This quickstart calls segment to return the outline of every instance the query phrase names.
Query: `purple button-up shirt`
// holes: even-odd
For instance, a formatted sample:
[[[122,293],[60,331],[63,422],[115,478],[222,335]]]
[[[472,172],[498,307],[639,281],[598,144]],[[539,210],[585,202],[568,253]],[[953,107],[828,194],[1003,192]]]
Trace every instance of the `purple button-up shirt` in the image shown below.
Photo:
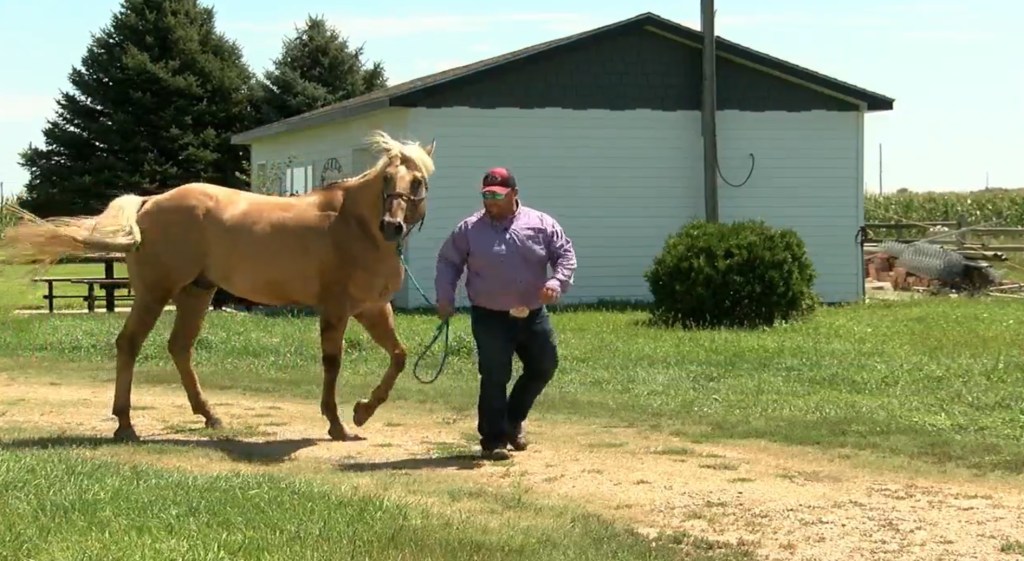
[[[550,286],[564,295],[572,284],[576,267],[576,259],[572,243],[556,220],[545,213],[520,204],[516,213],[503,221],[494,221],[481,210],[459,223],[443,244],[437,256],[435,282],[436,302],[454,305],[456,286],[465,268],[467,293],[471,304],[485,308],[503,311],[522,306],[532,309],[542,306],[540,298],[543,286]],[[549,277],[547,268],[550,264],[552,272]]]

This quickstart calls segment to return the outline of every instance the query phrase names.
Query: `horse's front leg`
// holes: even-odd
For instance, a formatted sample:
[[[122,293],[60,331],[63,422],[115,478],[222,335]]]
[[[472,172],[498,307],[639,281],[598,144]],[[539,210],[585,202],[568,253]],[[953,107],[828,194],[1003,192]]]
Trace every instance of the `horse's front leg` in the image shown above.
[[[353,421],[356,426],[361,426],[374,414],[378,407],[388,399],[390,392],[393,388],[399,375],[405,368],[407,354],[396,333],[392,307],[389,302],[379,306],[368,307],[355,316],[360,323],[371,337],[388,355],[390,359],[389,365],[382,379],[373,390],[369,399],[360,400],[355,405],[353,411]]]
[[[329,423],[328,433],[333,440],[348,441],[363,440],[363,438],[347,430],[339,418],[336,396],[337,380],[339,376],[344,349],[344,336],[348,321],[348,315],[339,315],[335,316],[324,314],[320,320],[320,328],[323,371],[324,375],[323,382],[321,404],[321,412],[327,419]]]

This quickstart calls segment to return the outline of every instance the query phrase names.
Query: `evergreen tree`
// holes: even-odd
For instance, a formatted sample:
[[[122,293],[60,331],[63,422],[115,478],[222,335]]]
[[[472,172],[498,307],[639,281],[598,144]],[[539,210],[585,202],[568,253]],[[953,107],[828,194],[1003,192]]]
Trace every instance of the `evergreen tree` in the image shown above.
[[[79,67],[73,67],[68,78],[73,90],[59,93],[56,116],[43,127],[44,147],[30,146],[21,153],[21,164],[29,173],[24,208],[43,216],[99,212],[112,197],[125,192],[156,193],[189,181],[208,181],[238,188],[246,185],[237,176],[248,157],[246,147],[230,145],[230,135],[254,125],[254,79],[237,44],[216,30],[214,10],[194,0],[123,0],[110,23],[93,36]]]
[[[262,124],[269,123],[347,100],[388,86],[383,63],[377,61],[368,66],[362,59],[363,47],[351,48],[347,40],[321,16],[308,16],[304,26],[296,31],[296,35],[285,39],[280,56],[274,60],[273,68],[264,73],[264,80],[261,84]]]

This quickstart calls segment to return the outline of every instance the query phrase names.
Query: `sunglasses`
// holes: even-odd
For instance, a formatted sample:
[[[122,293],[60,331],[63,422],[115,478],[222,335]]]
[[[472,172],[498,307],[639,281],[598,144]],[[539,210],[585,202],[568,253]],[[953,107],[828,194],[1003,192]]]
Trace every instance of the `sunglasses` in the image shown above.
[[[503,193],[491,192],[482,192],[482,198],[486,200],[502,200],[507,196]]]

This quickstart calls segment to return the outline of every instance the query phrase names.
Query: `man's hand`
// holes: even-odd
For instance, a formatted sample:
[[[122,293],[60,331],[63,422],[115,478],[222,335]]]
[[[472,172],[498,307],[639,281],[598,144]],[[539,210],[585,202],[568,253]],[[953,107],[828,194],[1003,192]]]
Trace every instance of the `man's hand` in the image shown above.
[[[438,315],[442,320],[447,319],[453,315],[454,311],[454,306],[446,303],[438,303],[436,307]]]
[[[559,299],[560,295],[560,291],[557,289],[550,286],[544,286],[541,291],[540,299],[543,304],[550,304],[555,302]]]

